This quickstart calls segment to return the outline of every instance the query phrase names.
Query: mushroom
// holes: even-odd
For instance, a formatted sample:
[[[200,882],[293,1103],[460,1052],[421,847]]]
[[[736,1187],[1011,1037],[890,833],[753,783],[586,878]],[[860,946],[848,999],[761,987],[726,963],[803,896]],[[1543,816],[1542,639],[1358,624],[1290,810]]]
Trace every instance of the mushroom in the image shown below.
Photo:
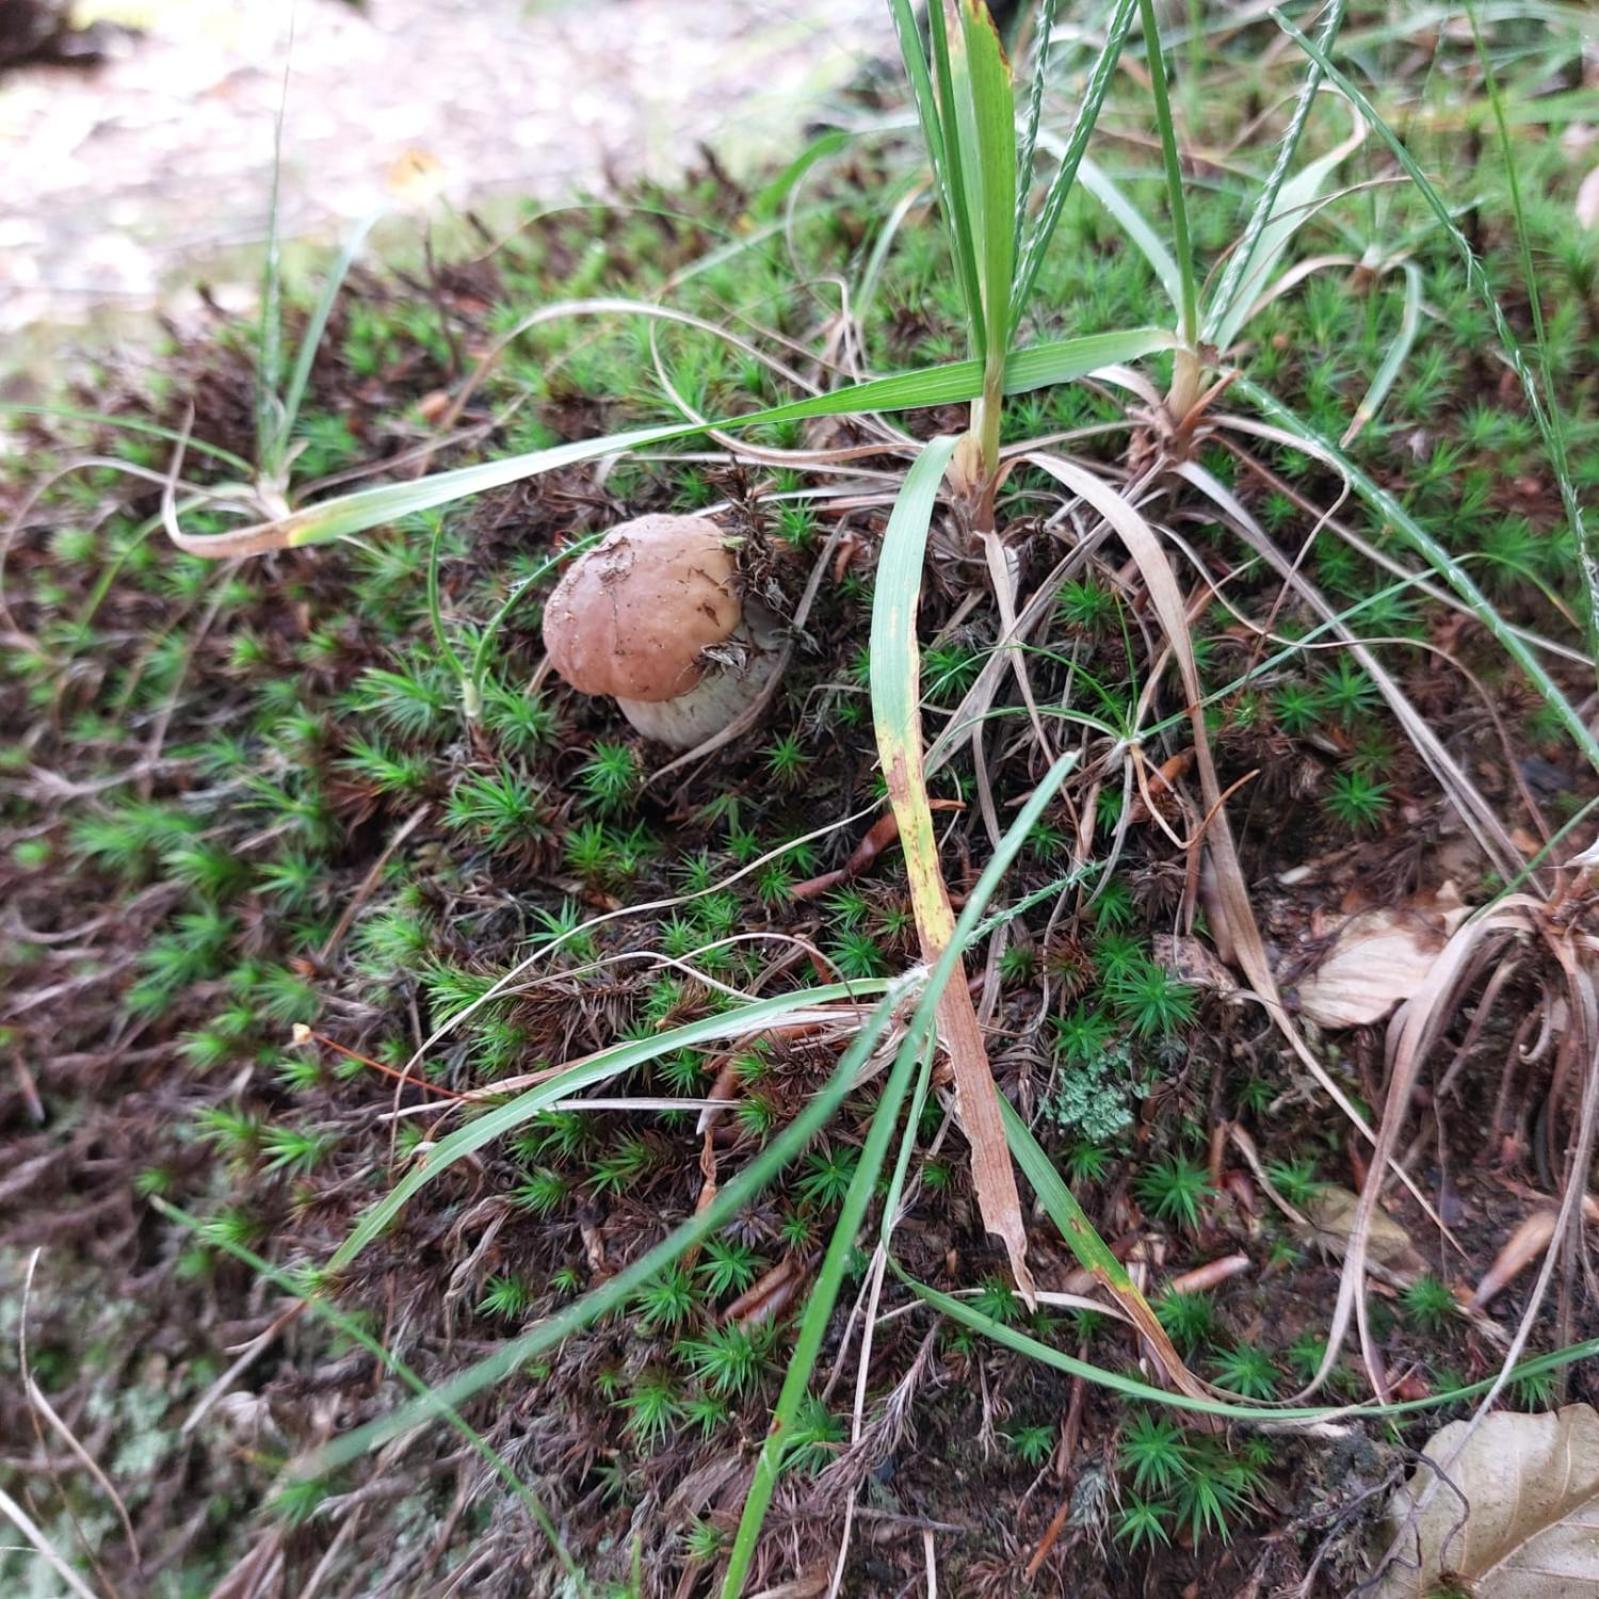
[[[630,723],[641,733],[678,749],[692,748],[724,730],[757,701],[779,663],[780,631],[775,617],[754,598],[741,596],[728,536],[709,518],[649,513],[619,525],[574,561],[545,605],[543,640],[553,668],[579,692],[613,696]]]

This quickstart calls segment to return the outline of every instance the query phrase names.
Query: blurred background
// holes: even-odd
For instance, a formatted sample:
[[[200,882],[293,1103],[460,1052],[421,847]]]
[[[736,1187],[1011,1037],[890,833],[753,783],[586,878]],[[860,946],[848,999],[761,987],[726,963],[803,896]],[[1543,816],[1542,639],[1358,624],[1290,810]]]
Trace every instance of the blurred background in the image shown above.
[[[516,195],[554,199],[623,176],[669,176],[708,142],[734,167],[781,153],[819,97],[892,43],[882,0],[796,0],[796,4],[665,0],[0,0],[0,331],[13,369],[87,323],[113,325],[158,306],[178,314],[197,291],[237,306],[253,295],[273,202],[274,149],[282,138],[276,200],[279,228],[288,240],[327,240],[374,212],[431,207],[437,216]]]

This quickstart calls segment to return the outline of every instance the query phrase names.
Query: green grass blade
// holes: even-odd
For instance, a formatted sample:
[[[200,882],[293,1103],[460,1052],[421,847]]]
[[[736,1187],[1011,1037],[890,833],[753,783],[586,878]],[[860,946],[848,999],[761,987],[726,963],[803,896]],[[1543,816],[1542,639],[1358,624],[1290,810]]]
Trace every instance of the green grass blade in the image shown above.
[[[286,518],[219,535],[181,535],[176,541],[187,553],[226,558],[331,541],[553,470],[657,444],[690,438],[712,429],[734,431],[762,424],[860,412],[907,410],[969,401],[981,395],[983,378],[981,362],[970,360],[860,382],[826,394],[735,417],[663,425],[573,442],[433,474],[411,481],[382,485],[304,506]],[[1138,328],[1045,343],[1015,353],[1005,362],[1004,389],[1009,394],[1069,381],[1105,365],[1133,360],[1170,345],[1170,335],[1156,328]]]
[[[741,1594],[799,1410],[808,1392],[810,1380],[867,1207],[871,1201],[915,1066],[923,1056],[930,1022],[913,1021],[899,1048],[879,1096],[852,1180],[843,1200],[824,1259],[808,1295],[783,1384],[761,1449],[730,1553],[722,1589],[723,1599],[737,1599]]]
[[[1185,188],[1168,90],[1163,50],[1153,0],[1138,0],[1150,82],[1150,95],[1159,134],[1166,179],[1174,249],[1180,277],[1179,333],[1184,345],[1192,349],[1198,336],[1198,288],[1190,240]]]
[[[1008,1146],[1042,1204],[1079,1262],[1112,1293],[1153,1348],[1170,1377],[1181,1386],[1198,1391],[1181,1358],[1137,1284],[1100,1235],[1020,1115],[1002,1098],[1000,1109]]]
[[[124,417],[63,406],[6,401],[0,401],[0,415],[36,416],[82,422],[157,438],[207,456],[228,466],[245,478],[253,476],[254,468],[250,462],[228,450],[186,437],[181,431],[137,418]]]
[[[1599,552],[1591,544],[1567,462],[1563,431],[1552,416],[1553,395],[1546,398],[1525,359],[1519,341],[1500,307],[1480,258],[1449,212],[1448,206],[1404,143],[1362,90],[1332,62],[1321,46],[1304,35],[1278,8],[1271,11],[1272,20],[1323,70],[1381,136],[1462,256],[1468,280],[1492,317],[1497,336],[1521,386],[1556,474],[1566,515],[1576,541],[1590,649],[1599,637]]]
[[[1503,96],[1479,26],[1476,6],[1467,0],[1467,10],[1490,104],[1505,170],[1533,333],[1534,348],[1549,408],[1552,456],[1558,475],[1569,477],[1569,464],[1564,420],[1551,368],[1538,275],[1533,255],[1521,193],[1521,184],[1512,147]],[[1599,605],[1590,601],[1590,646],[1599,638]]]
[[[972,351],[979,361],[987,356],[986,327],[982,309],[982,290],[971,191],[966,171],[968,157],[976,155],[962,130],[947,27],[946,7],[962,0],[933,0],[926,8],[951,208],[946,220],[963,286]]]
[[[871,707],[879,759],[894,815],[923,959],[931,965],[947,950],[955,926],[927,793],[921,721],[920,660],[916,626],[928,533],[939,486],[956,442],[946,437],[930,442],[907,475],[891,513],[878,558],[869,647]],[[970,1147],[973,1184],[984,1229],[1003,1240],[1019,1289],[1030,1295],[1025,1230],[1013,1169],[997,1107],[998,1093],[964,975],[957,965],[956,976],[939,1011],[940,1034],[948,1054],[960,1107],[960,1124]]]
[[[848,147],[852,136],[846,129],[834,128],[819,135],[774,179],[767,184],[753,197],[748,208],[751,216],[758,220],[769,221],[779,215],[786,200],[804,176],[815,166]]]
[[[686,1251],[728,1223],[806,1148],[854,1087],[857,1076],[909,990],[903,982],[892,987],[867,1018],[821,1090],[801,1109],[792,1122],[719,1189],[712,1202],[617,1274],[569,1306],[526,1331],[432,1390],[433,1398],[457,1407],[578,1331],[624,1306],[636,1291]],[[319,1475],[341,1466],[430,1418],[437,1405],[414,1400],[328,1443],[306,1462],[306,1474]]]
[[[933,967],[900,1046],[830,1244],[826,1260],[810,1296],[771,1427],[758,1458],[723,1587],[723,1599],[739,1596],[780,1468],[783,1450],[810,1380],[854,1240],[871,1197],[910,1078],[935,1021],[935,1012],[986,907],[1035,824],[1076,762],[1070,753],[1054,763],[1000,842],[969,897],[946,949]]]
[[[1004,394],[1014,395],[1075,380],[1106,366],[1123,364],[1174,346],[1170,332],[1152,327],[1096,334],[1024,348],[1007,356],[1004,372]]]
[[[329,1270],[337,1271],[348,1265],[389,1224],[414,1194],[455,1162],[505,1135],[551,1104],[676,1049],[756,1032],[789,1012],[805,1007],[833,1004],[885,992],[888,982],[875,979],[793,991],[704,1017],[652,1037],[614,1045],[551,1077],[548,1081],[484,1112],[446,1137],[384,1197],[369,1208],[329,1260]]]
[[[1256,247],[1273,216],[1279,213],[1278,198],[1285,184],[1323,77],[1318,64],[1312,62],[1265,184],[1243,234],[1225,266],[1212,297],[1207,323],[1219,319],[1238,298],[1248,298],[1240,287],[1246,275],[1251,273]],[[1320,43],[1330,52],[1344,17],[1348,0],[1330,0],[1321,28]],[[1207,332],[1205,336],[1215,342],[1214,333]]]
[[[1168,1390],[1070,1356],[1012,1326],[1001,1323],[966,1302],[942,1292],[908,1275],[890,1258],[890,1265],[901,1282],[932,1308],[1001,1345],[1055,1369],[1132,1399],[1227,1420],[1258,1423],[1319,1422],[1412,1414],[1449,1405],[1487,1392],[1499,1379],[1495,1377],[1409,1401],[1341,1407],[1241,1405]],[[1530,1377],[1599,1355],[1599,1339],[1593,1339],[1517,1364],[1509,1380]]]
[[[889,0],[889,6],[923,137],[941,203],[948,215],[953,216],[953,198],[950,193],[942,126],[929,67],[910,0]]]
[[[307,390],[314,361],[338,296],[357,256],[379,215],[374,214],[359,222],[347,238],[324,281],[301,339],[288,384],[284,392],[276,430],[261,463],[262,469],[270,475],[281,473],[296,421]]]
[[[1300,440],[1307,453],[1320,458],[1348,482],[1353,491],[1387,523],[1402,535],[1464,602],[1526,676],[1572,736],[1584,757],[1599,770],[1599,741],[1523,639],[1506,622],[1460,563],[1413,519],[1393,495],[1379,485],[1344,454],[1266,390],[1246,379],[1238,378],[1231,389],[1249,400],[1266,420]]]
[[[279,391],[282,369],[282,258],[279,219],[284,132],[294,48],[294,17],[291,11],[280,91],[274,117],[272,170],[268,204],[267,233],[261,271],[261,305],[257,331],[257,359],[255,379],[256,447],[258,456],[264,456],[277,433],[281,416]]]
[[[359,1320],[349,1317],[328,1301],[305,1295],[305,1284],[236,1241],[223,1236],[213,1239],[202,1233],[200,1220],[156,1195],[148,1201],[162,1215],[206,1239],[212,1247],[226,1251],[262,1278],[306,1305],[311,1314],[363,1348],[416,1395],[420,1403],[457,1431],[524,1506],[551,1546],[562,1567],[584,1593],[589,1592],[585,1575],[570,1553],[542,1502],[504,1457],[450,1405],[439,1398],[420,1375],[373,1336]]]
[[[1184,290],[1183,274],[1176,257],[1170,252],[1153,227],[1115,182],[1092,160],[1085,158],[1081,161],[1079,176],[1083,186],[1107,210],[1150,265],[1177,314],[1181,318]]]
[[[1042,120],[1043,98],[1048,74],[1050,54],[1058,0],[1042,0],[1035,23],[1035,43],[1027,106],[1017,160],[1018,183],[1012,251],[1019,259],[1023,247],[1038,131]]]
[[[1057,170],[1045,198],[1037,225],[1021,253],[1012,295],[1013,332],[1018,327],[1036,284],[1037,276],[1085,154],[1135,13],[1136,0],[1119,0],[1107,30],[1106,42],[1094,64],[1073,127],[1059,158]]]
[[[950,56],[968,185],[967,208],[981,290],[985,348],[990,369],[998,372],[1009,339],[1014,266],[1017,159],[1014,94],[1011,74],[992,17],[982,0],[958,0],[959,29]]]
[[[1219,290],[1206,315],[1201,335],[1224,351],[1235,342],[1256,299],[1268,283],[1298,230],[1315,212],[1315,204],[1330,176],[1365,136],[1358,126],[1352,139],[1311,162],[1279,189],[1265,222],[1252,247],[1247,270],[1239,275],[1228,299]]]
[[[1350,425],[1338,442],[1345,449],[1374,420],[1410,354],[1419,330],[1423,288],[1421,270],[1411,261],[1402,265],[1406,284],[1400,325],[1376,374],[1356,410]]]

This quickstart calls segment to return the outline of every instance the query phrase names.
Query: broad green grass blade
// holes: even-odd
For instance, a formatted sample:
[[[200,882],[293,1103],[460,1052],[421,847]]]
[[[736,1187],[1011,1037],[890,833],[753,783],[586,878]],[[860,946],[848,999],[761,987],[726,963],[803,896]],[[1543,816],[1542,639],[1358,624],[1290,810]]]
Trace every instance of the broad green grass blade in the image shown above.
[[[1399,327],[1377,372],[1356,410],[1350,425],[1339,441],[1340,447],[1347,448],[1376,417],[1412,350],[1419,329],[1423,288],[1421,270],[1411,261],[1403,264],[1405,283],[1403,307]]]
[[[917,23],[909,0],[889,0],[889,7],[924,141],[940,198],[947,215],[953,216],[953,198],[950,193],[945,156],[943,132],[936,95]]]
[[[1157,1355],[1171,1379],[1187,1392],[1202,1395],[1203,1389],[1192,1376],[1148,1302],[1124,1267],[1101,1237],[1020,1115],[1001,1097],[1000,1108],[1007,1144],[1030,1184],[1076,1258],[1117,1299]]]
[[[1281,214],[1278,202],[1323,78],[1318,64],[1312,62],[1265,184],[1243,234],[1224,267],[1207,314],[1207,325],[1226,313],[1236,300],[1254,298],[1244,295],[1240,285],[1247,274],[1259,281],[1270,274],[1252,274],[1255,250],[1273,216]],[[1348,0],[1329,0],[1319,37],[1324,50],[1331,50],[1343,21]],[[1207,331],[1206,338],[1216,343],[1214,334]]]
[[[1086,157],[1080,162],[1079,179],[1083,186],[1107,210],[1152,268],[1174,310],[1181,316],[1184,291],[1183,274],[1178,262],[1149,222],[1128,197],[1096,163]]]
[[[1553,394],[1545,395],[1525,360],[1519,340],[1500,307],[1480,258],[1453,218],[1443,198],[1389,123],[1382,117],[1365,93],[1330,60],[1323,48],[1306,36],[1276,7],[1270,13],[1274,21],[1329,77],[1382,137],[1462,256],[1468,280],[1492,317],[1498,339],[1517,376],[1556,474],[1566,515],[1576,541],[1590,649],[1599,643],[1599,553],[1591,542],[1567,463],[1563,429],[1557,425]]]
[[[987,355],[986,326],[982,310],[982,284],[968,163],[977,155],[962,127],[958,96],[954,81],[947,13],[948,8],[962,4],[964,0],[934,0],[925,7],[952,211],[945,219],[952,241],[965,296],[972,351],[980,360]]]
[[[997,373],[1008,341],[1014,265],[1017,155],[1013,83],[994,22],[983,0],[958,0],[959,27],[951,50],[951,64],[967,185],[967,208],[981,290],[985,345],[989,367]]]
[[[348,1316],[323,1298],[305,1296],[305,1284],[230,1237],[202,1234],[202,1221],[156,1195],[148,1201],[160,1214],[205,1238],[212,1246],[232,1255],[264,1280],[305,1303],[312,1314],[364,1349],[417,1396],[420,1403],[456,1431],[524,1505],[581,1594],[589,1592],[585,1575],[570,1553],[542,1502],[504,1457],[451,1406],[439,1399],[420,1375],[373,1336],[360,1321]]]
[[[1470,608],[1511,659],[1515,661],[1576,742],[1586,759],[1599,770],[1599,741],[1523,639],[1506,622],[1461,564],[1413,519],[1393,495],[1379,485],[1332,443],[1325,439],[1273,395],[1248,379],[1238,378],[1231,389],[1249,400],[1263,417],[1300,441],[1307,453],[1320,458],[1349,483],[1354,492],[1388,524],[1404,537]]]
[[[924,987],[874,1114],[871,1127],[815,1286],[809,1298],[771,1426],[760,1453],[725,1577],[722,1599],[736,1599],[740,1595],[798,1409],[804,1397],[831,1316],[849,1256],[877,1182],[905,1093],[945,996],[960,979],[959,962],[984,910],[1032,829],[1074,765],[1075,754],[1057,759],[1007,832],[980,877]]]
[[[1105,44],[1095,62],[1070,135],[1059,157],[1059,164],[1041,210],[1038,223],[1022,251],[1012,294],[1012,320],[1014,333],[1032,296],[1041,265],[1059,222],[1088,145],[1134,17],[1137,0],[1119,0],[1110,22]]]
[[[329,1270],[340,1271],[383,1231],[415,1193],[457,1161],[501,1137],[553,1103],[667,1053],[707,1042],[752,1034],[798,1009],[841,1003],[885,992],[888,982],[877,980],[832,984],[775,996],[705,1017],[645,1039],[627,1041],[611,1047],[557,1074],[544,1083],[484,1112],[440,1141],[426,1158],[365,1213],[328,1262]]]
[[[226,558],[332,541],[556,469],[717,430],[733,431],[770,423],[860,412],[908,410],[968,401],[981,395],[983,376],[981,361],[968,360],[862,382],[822,395],[739,416],[659,426],[577,441],[429,475],[413,481],[382,485],[308,505],[284,518],[221,534],[174,536],[174,542],[189,554]],[[1016,352],[1005,363],[1004,388],[1007,395],[1073,380],[1106,365],[1125,363],[1170,345],[1170,334],[1154,328],[1138,328],[1051,342]]]

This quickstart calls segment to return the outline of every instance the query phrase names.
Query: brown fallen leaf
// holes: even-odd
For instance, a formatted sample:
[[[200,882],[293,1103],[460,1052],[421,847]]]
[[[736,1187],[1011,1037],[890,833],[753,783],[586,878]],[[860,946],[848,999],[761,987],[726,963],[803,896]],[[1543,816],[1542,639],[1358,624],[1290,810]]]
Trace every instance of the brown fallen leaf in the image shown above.
[[[1235,1253],[1210,1262],[1173,1277],[1168,1286],[1171,1292],[1198,1293],[1209,1291],[1222,1283],[1251,1269],[1252,1263],[1247,1254]]]
[[[778,1264],[766,1272],[730,1305],[722,1315],[723,1323],[750,1327],[775,1319],[789,1304],[805,1276],[805,1264],[794,1255],[786,1255]]]
[[[1428,1461],[1390,1501],[1386,1516],[1390,1540],[1401,1533],[1397,1555],[1375,1592],[1375,1599],[1422,1599],[1440,1592],[1442,1580],[1477,1599],[1590,1599],[1599,1592],[1599,1412],[1581,1403],[1548,1414],[1491,1413],[1472,1430],[1469,1421],[1454,1421],[1432,1436],[1423,1452]],[[1430,1489],[1430,1500],[1411,1516]]]
[[[1358,1195],[1343,1187],[1328,1185],[1317,1190],[1303,1207],[1313,1241],[1329,1253],[1341,1258],[1346,1251],[1360,1202]],[[1372,1262],[1399,1276],[1413,1276],[1425,1271],[1428,1265],[1414,1248],[1407,1230],[1379,1207],[1373,1214],[1367,1255]]]
[[[1544,1210],[1535,1212],[1525,1218],[1502,1247],[1475,1290],[1470,1303],[1476,1308],[1487,1304],[1533,1261],[1541,1257],[1554,1235],[1558,1219],[1556,1211]]]
[[[1200,940],[1191,936],[1158,933],[1152,936],[1152,951],[1155,962],[1183,982],[1225,996],[1238,993],[1238,983],[1229,968]]]
[[[1468,1302],[1473,1309],[1484,1307],[1527,1267],[1542,1256],[1555,1234],[1558,1221],[1557,1212],[1551,1209],[1532,1211],[1506,1240]],[[1586,1195],[1583,1201],[1584,1214],[1590,1222],[1599,1222],[1599,1202]]]
[[[1402,1001],[1416,994],[1450,935],[1469,913],[1452,884],[1445,884],[1429,902],[1413,901],[1410,905],[1360,911],[1343,924],[1333,944],[1318,966],[1297,985],[1300,1012],[1319,1026],[1336,1029],[1380,1022]]]

